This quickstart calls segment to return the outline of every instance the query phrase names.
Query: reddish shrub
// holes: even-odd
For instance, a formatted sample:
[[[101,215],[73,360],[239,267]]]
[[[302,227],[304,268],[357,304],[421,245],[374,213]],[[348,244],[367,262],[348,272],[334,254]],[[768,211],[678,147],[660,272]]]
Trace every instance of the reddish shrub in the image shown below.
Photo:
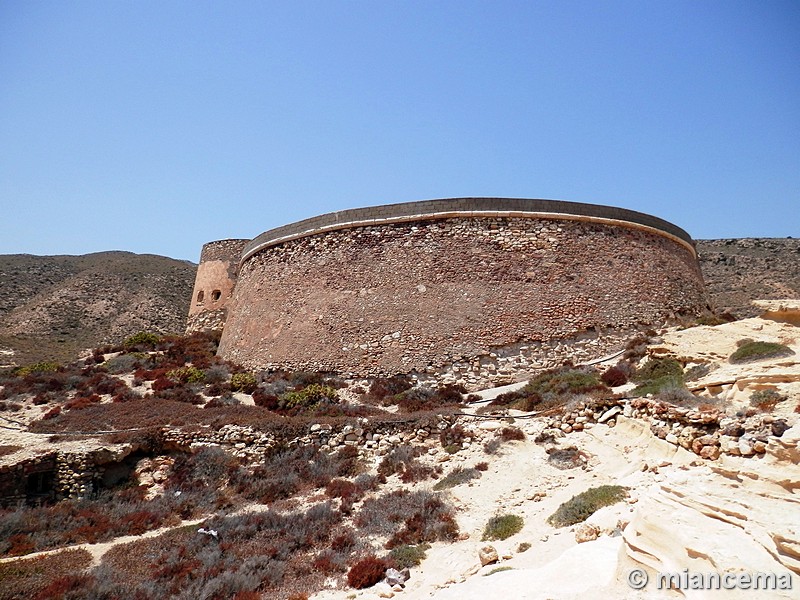
[[[609,387],[615,387],[623,385],[628,382],[628,377],[624,370],[618,366],[614,366],[605,371],[601,376],[601,380]]]
[[[515,427],[504,427],[500,432],[499,436],[504,442],[511,441],[521,441],[525,439],[525,435],[523,431]]]
[[[475,467],[478,471],[487,471],[489,466],[487,462],[483,461],[476,464]]]
[[[98,403],[101,401],[101,397],[97,394],[93,394],[88,397],[77,397],[68,401],[64,404],[64,408],[68,410],[81,410]]]
[[[394,396],[410,389],[413,385],[410,378],[406,375],[396,375],[389,378],[376,378],[371,384],[368,393],[367,400],[378,403],[389,397]]]
[[[160,392],[169,389],[173,388],[177,385],[174,381],[165,376],[160,376],[153,381],[152,388],[153,392]]]
[[[145,510],[141,510],[125,515],[122,520],[123,527],[127,529],[128,535],[140,535],[145,532],[157,528],[162,522],[162,518],[155,512]]]
[[[94,583],[94,577],[84,574],[77,575],[68,575],[55,579],[38,594],[35,596],[35,600],[50,600],[66,596],[67,594],[81,592]]]
[[[50,410],[46,413],[44,414],[42,418],[46,420],[53,419],[61,414],[61,407],[59,406],[55,406]]]
[[[350,586],[356,589],[361,589],[373,586],[382,580],[389,565],[386,561],[379,559],[374,556],[369,556],[356,563],[348,572],[347,579]]]
[[[326,553],[322,553],[316,557],[312,563],[312,566],[315,571],[326,574],[334,573],[342,570],[341,566],[332,559],[330,555]]]
[[[269,410],[277,410],[280,406],[278,396],[265,392],[262,388],[257,388],[252,395],[254,402],[257,406],[265,408]]]
[[[10,549],[7,551],[7,555],[12,556],[21,556],[33,552],[35,548],[35,545],[28,535],[24,534],[13,534],[8,540],[11,545]]]
[[[333,479],[328,484],[326,488],[326,493],[329,497],[334,498],[338,497],[344,499],[350,499],[357,500],[363,493],[359,487],[353,483],[344,479]]]
[[[348,551],[355,547],[356,543],[356,539],[351,531],[346,532],[337,536],[331,541],[331,549],[336,552],[343,552]]]
[[[46,404],[49,402],[50,398],[45,394],[39,394],[34,397],[33,402],[34,405],[41,405]]]

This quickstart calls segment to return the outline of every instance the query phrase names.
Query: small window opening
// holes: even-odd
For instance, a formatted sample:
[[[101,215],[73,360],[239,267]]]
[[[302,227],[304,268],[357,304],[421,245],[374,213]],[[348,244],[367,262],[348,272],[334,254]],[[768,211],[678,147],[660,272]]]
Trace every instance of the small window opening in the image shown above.
[[[197,297],[197,302],[198,304],[203,302],[204,298],[204,290],[203,292],[202,290],[198,292]]]
[[[219,300],[221,296],[221,291],[219,290],[214,290],[212,293],[211,297],[213,302],[215,302]]]

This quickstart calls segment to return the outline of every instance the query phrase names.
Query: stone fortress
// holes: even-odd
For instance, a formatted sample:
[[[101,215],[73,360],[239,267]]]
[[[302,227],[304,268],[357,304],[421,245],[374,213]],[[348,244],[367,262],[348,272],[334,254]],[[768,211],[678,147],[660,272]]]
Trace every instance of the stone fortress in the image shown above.
[[[656,217],[615,207],[548,200],[485,198],[460,198],[405,203],[338,211],[269,230],[251,240],[220,240],[203,246],[186,331],[222,330],[219,355],[250,368],[325,371],[355,378],[410,373],[422,381],[459,382],[471,388],[507,383],[535,370],[556,366],[568,359],[580,364],[622,349],[625,340],[642,328],[662,326],[668,320],[699,315],[710,308],[693,241],[683,229]]]

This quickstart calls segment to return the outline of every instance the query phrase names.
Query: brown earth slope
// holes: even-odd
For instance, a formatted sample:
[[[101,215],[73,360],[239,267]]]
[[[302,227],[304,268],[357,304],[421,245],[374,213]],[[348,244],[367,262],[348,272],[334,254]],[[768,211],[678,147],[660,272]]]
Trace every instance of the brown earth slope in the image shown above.
[[[14,354],[0,354],[0,363],[25,364],[42,360],[69,361],[84,349],[120,341],[131,334],[144,330],[166,333],[183,332],[196,269],[195,264],[154,255],[142,255],[125,252],[103,252],[79,256],[0,255],[0,349],[12,349]]]

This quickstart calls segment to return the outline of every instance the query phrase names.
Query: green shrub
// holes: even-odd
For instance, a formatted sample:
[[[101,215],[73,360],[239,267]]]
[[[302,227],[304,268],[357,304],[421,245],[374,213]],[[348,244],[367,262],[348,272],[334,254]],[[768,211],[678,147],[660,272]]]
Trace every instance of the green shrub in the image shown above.
[[[171,370],[166,373],[166,376],[172,380],[187,384],[190,383],[202,383],[205,379],[205,372],[193,366],[186,366]]]
[[[683,378],[683,368],[680,362],[674,357],[661,357],[657,358],[652,358],[636,370],[632,378],[636,382],[644,383],[665,377],[670,377]]]
[[[122,343],[125,348],[142,347],[154,347],[162,342],[162,337],[154,333],[148,332],[140,332],[129,337]]]
[[[246,372],[236,373],[231,377],[231,390],[251,394],[255,389],[257,384],[255,376],[252,373]]]
[[[631,392],[635,396],[645,396],[649,394],[657,395],[663,392],[685,389],[683,368],[680,362],[673,357],[661,357],[659,358],[652,358],[634,373],[632,379],[640,384]]]
[[[397,569],[403,569],[418,566],[426,557],[426,551],[430,549],[430,544],[426,543],[415,545],[403,545],[395,547],[389,554],[389,559],[395,563]]]
[[[281,396],[280,400],[285,403],[285,408],[297,408],[295,407],[309,408],[323,401],[338,402],[338,394],[335,388],[326,385],[316,384],[312,384],[300,390],[288,392]]]
[[[460,444],[452,443],[454,444],[449,444],[445,446],[444,447],[443,449],[446,453],[451,454],[456,454],[462,448]]]
[[[562,505],[548,518],[547,522],[555,527],[564,527],[582,522],[599,509],[619,502],[627,496],[627,488],[616,485],[603,485],[595,488],[591,488],[573,497]]]
[[[711,365],[704,363],[703,364],[699,364],[692,367],[687,370],[684,377],[685,381],[696,381],[704,377],[710,373],[712,369]]]
[[[549,370],[534,377],[521,391],[527,395],[535,394],[546,400],[562,397],[571,394],[578,394],[607,389],[594,370],[580,369],[568,367],[557,369]]]
[[[787,399],[787,397],[781,394],[771,387],[767,389],[760,390],[753,392],[750,396],[750,404],[761,411],[766,412],[772,411],[778,403]]]
[[[447,475],[436,483],[433,487],[434,492],[452,488],[456,486],[481,477],[480,471],[474,468],[465,469],[461,467],[456,467]]]
[[[40,362],[34,364],[18,368],[13,373],[18,376],[23,377],[35,373],[43,373],[59,371],[62,367],[58,363],[52,362]]]
[[[482,541],[504,540],[519,532],[522,528],[524,523],[523,518],[517,515],[507,514],[503,515],[498,515],[491,518],[485,527],[482,537]]]
[[[778,343],[759,341],[745,340],[729,358],[729,362],[736,364],[765,359],[781,357],[793,355],[794,353],[788,346]]]

